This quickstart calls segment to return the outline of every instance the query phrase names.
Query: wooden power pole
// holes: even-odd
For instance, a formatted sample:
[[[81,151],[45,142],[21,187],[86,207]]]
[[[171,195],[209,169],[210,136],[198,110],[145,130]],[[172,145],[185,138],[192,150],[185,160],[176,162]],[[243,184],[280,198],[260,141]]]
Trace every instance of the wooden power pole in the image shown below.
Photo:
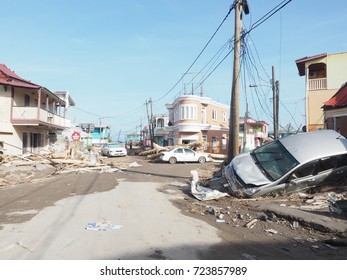
[[[273,65],[272,68],[272,82],[273,100],[273,120],[274,134],[274,138],[276,141],[279,137],[279,130],[278,132],[279,124],[279,119],[278,121],[279,115],[279,81],[276,81],[275,78],[275,70]]]
[[[242,11],[244,10],[245,14],[249,13],[247,1],[245,0],[235,0],[234,5],[235,10],[234,49],[234,54],[233,75],[230,110],[229,127],[229,135],[228,158],[229,163],[235,156],[239,154],[239,87],[240,65],[240,58],[241,40],[242,18]]]

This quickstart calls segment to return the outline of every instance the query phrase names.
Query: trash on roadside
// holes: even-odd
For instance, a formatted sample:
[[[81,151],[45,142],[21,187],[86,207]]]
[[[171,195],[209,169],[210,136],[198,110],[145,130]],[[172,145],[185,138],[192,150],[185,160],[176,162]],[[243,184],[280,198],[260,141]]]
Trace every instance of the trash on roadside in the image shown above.
[[[132,167],[139,167],[143,166],[137,163],[138,162],[135,162],[131,163],[127,166]]]
[[[347,213],[347,200],[343,199],[338,199],[335,194],[329,193],[327,199],[329,203],[329,207],[330,211],[339,215],[342,215],[343,213]]]
[[[267,229],[264,231],[270,234],[276,234],[279,232],[273,229]]]
[[[102,222],[97,222],[99,223],[94,222],[92,223],[88,223],[85,228],[86,230],[99,231],[107,231],[115,229],[118,229],[124,226],[119,225],[115,225],[110,223],[109,221],[104,221]]]
[[[293,221],[292,226],[294,228],[295,228],[299,227],[299,223],[297,221]]]
[[[317,239],[309,237],[308,239],[307,237],[307,241],[313,243],[313,242],[317,242]]]
[[[259,219],[254,219],[244,225],[244,227],[251,228],[253,227],[258,220]]]
[[[191,182],[191,193],[199,200],[204,201],[209,200],[218,199],[222,197],[229,196],[229,194],[208,188],[206,187],[200,186],[198,173],[196,170],[192,170],[191,173],[193,177],[192,181]]]

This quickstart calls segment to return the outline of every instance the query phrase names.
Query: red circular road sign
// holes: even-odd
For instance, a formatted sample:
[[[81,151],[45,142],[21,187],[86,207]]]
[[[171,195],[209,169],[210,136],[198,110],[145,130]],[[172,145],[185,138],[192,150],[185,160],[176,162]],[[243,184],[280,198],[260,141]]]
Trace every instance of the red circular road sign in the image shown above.
[[[76,131],[72,133],[71,137],[73,141],[79,141],[81,137],[79,132],[76,132]]]

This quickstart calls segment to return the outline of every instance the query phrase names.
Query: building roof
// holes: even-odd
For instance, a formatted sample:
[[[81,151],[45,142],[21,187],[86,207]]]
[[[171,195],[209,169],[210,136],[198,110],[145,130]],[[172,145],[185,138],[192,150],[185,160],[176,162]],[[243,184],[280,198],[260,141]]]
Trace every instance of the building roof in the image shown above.
[[[259,125],[263,126],[261,125],[267,125],[269,124],[264,121],[259,121],[255,120],[250,117],[248,117],[247,120],[247,124]],[[244,125],[245,119],[244,117],[240,117],[239,120],[239,121],[242,125],[243,123]]]
[[[299,72],[299,76],[305,76],[305,63],[309,61],[326,57],[328,55],[325,53],[321,54],[320,54],[313,56],[307,56],[296,60],[295,62],[297,66]]]
[[[70,95],[68,91],[56,91],[53,93],[61,99],[65,101],[68,106],[75,106],[75,102],[74,101]]]
[[[24,79],[19,76],[13,71],[9,69],[6,65],[2,64],[0,64],[0,84],[4,85],[8,85],[18,87],[37,89],[41,88],[41,86]]]
[[[61,104],[59,105],[65,106],[66,104],[65,100],[62,99],[53,93],[48,89],[44,87],[37,84],[31,82],[31,81],[23,79],[5,65],[4,64],[0,64],[0,85],[17,87],[29,89],[37,89],[35,90],[41,89],[46,94],[56,100]]]
[[[331,97],[328,101],[324,102],[324,104],[322,108],[326,110],[338,108],[345,107],[347,106],[347,81],[346,83],[342,85],[340,89],[336,92],[334,96]]]

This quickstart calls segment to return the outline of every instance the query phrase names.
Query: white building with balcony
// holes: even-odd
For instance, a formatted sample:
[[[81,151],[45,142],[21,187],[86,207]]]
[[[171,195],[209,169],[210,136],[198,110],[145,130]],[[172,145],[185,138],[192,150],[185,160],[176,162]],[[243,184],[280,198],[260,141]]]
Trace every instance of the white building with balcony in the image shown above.
[[[3,153],[10,154],[22,154],[28,152],[36,153],[43,149],[47,148],[49,144],[55,141],[58,132],[70,127],[70,122],[65,116],[67,102],[46,88],[23,79],[3,64],[0,64],[0,142]],[[71,105],[75,105],[70,97]]]
[[[343,53],[333,54],[321,54],[302,58],[295,61],[299,72],[299,76],[305,76],[306,86],[305,92],[306,100],[306,127],[307,131],[313,131],[319,129],[324,128],[324,113],[322,107],[326,101],[330,99],[347,79],[347,75],[346,71],[347,67],[347,52]]]

